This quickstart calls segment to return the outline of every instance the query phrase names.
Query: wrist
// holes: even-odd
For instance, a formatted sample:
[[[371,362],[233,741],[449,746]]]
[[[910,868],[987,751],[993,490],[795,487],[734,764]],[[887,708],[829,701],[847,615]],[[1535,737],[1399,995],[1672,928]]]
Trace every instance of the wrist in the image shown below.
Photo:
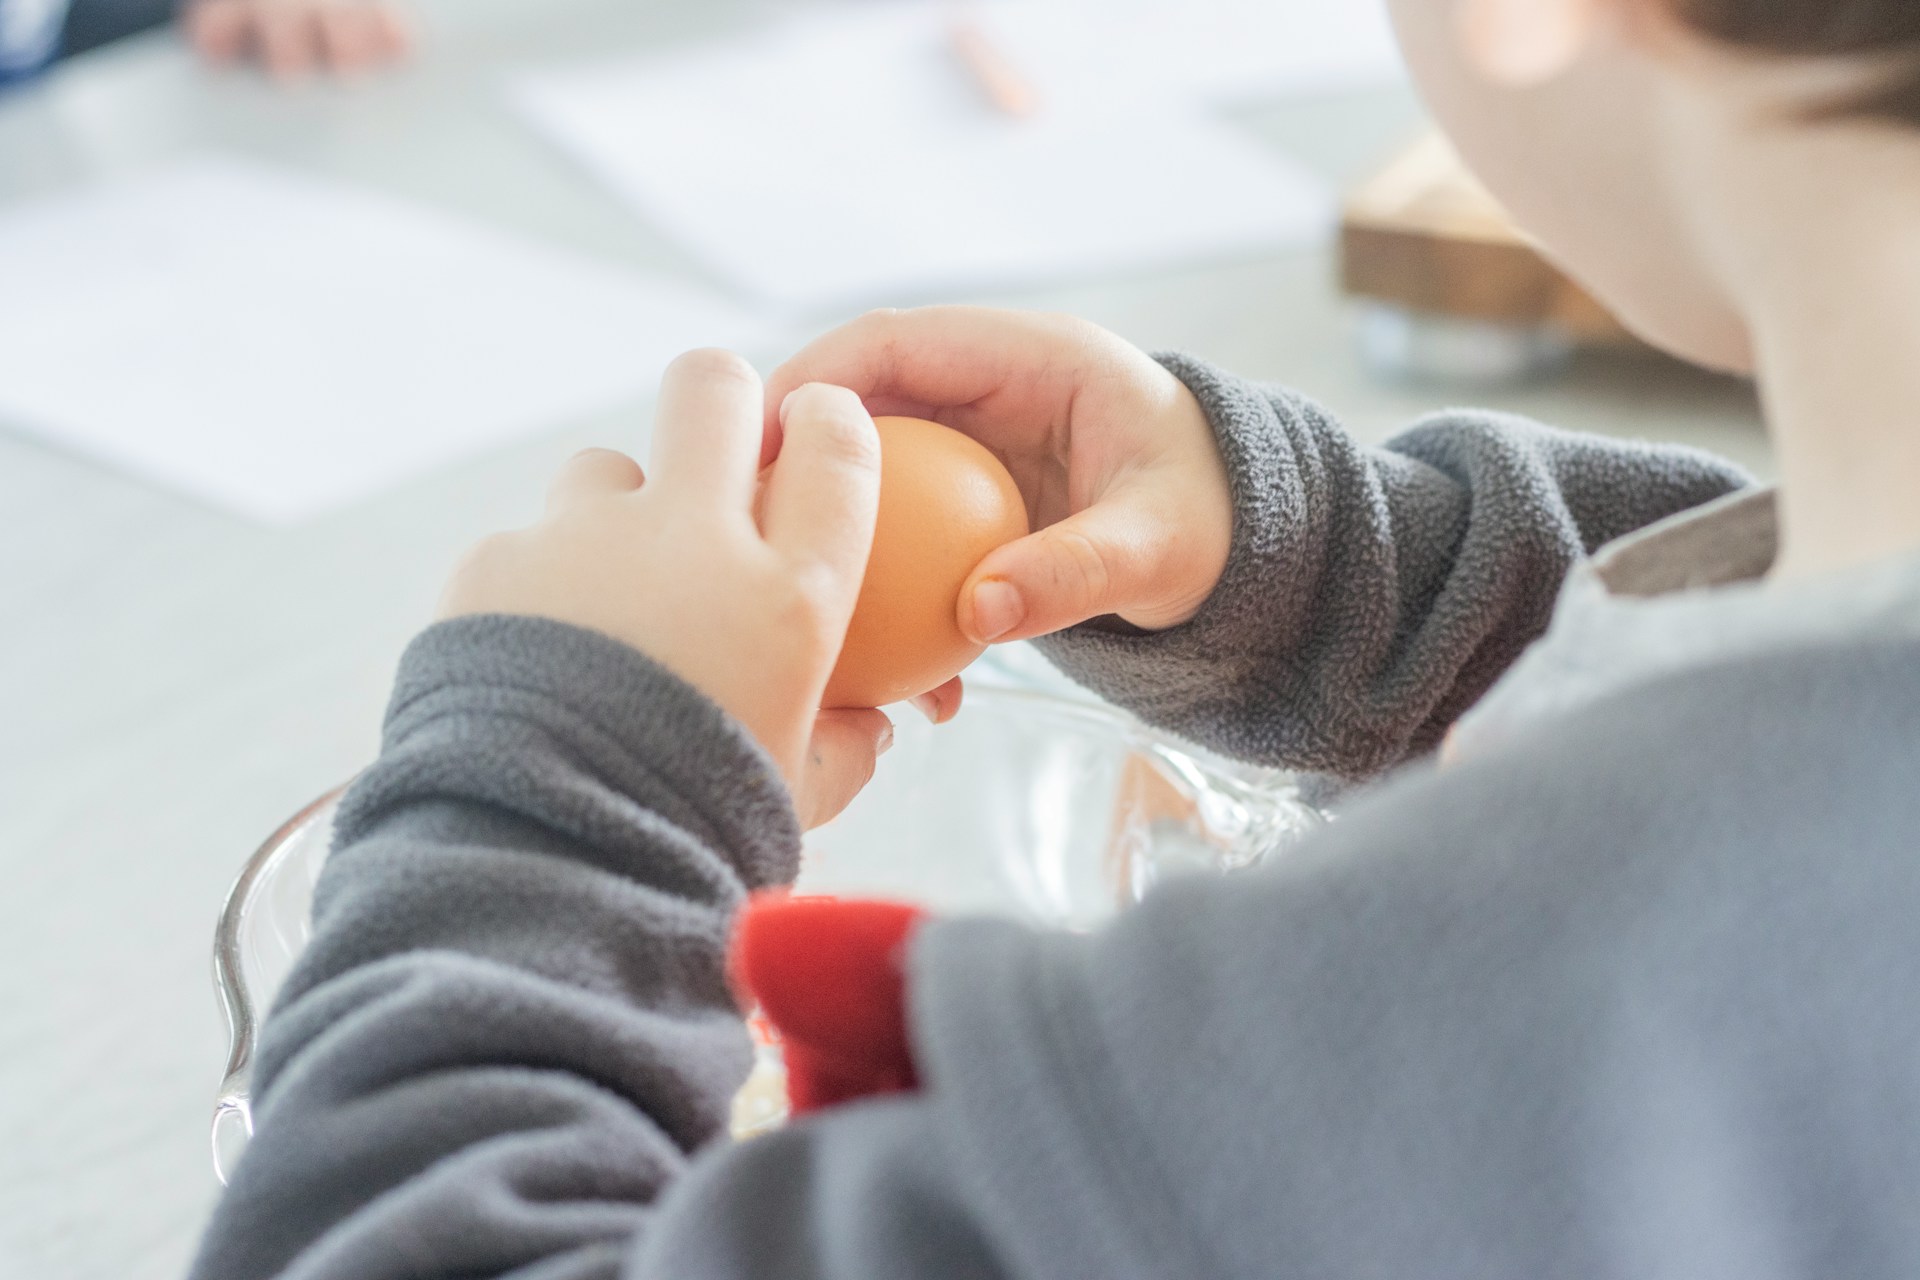
[[[1120,613],[1122,621],[1144,631],[1165,631],[1185,624],[1198,615],[1224,578],[1232,550],[1235,525],[1233,488],[1218,435],[1203,403],[1173,369],[1169,369],[1172,401],[1156,434],[1168,444],[1158,463],[1165,473],[1153,481],[1169,509],[1167,517],[1179,527],[1173,546],[1174,558],[1164,575],[1166,591],[1149,605]]]

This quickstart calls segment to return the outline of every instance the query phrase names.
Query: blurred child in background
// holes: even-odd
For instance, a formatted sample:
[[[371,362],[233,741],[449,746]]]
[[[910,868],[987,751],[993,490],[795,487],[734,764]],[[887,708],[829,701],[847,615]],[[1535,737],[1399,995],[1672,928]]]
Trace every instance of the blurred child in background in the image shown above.
[[[280,78],[295,78],[317,70],[346,75],[396,61],[407,54],[413,37],[404,9],[389,0],[0,0],[0,85],[30,79],[61,58],[74,56],[127,36],[179,21],[196,48],[213,62],[255,61]]]

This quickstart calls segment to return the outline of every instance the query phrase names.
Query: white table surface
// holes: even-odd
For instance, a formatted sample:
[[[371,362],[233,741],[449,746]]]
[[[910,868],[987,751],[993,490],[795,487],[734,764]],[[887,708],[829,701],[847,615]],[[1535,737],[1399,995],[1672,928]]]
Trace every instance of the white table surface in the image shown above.
[[[457,551],[480,534],[530,517],[549,469],[585,443],[619,444],[648,411],[641,406],[566,426],[296,529],[256,528],[6,432],[0,422],[0,1020],[0,1276],[119,1280],[179,1275],[215,1196],[206,1127],[223,1048],[208,978],[210,926],[236,866],[280,819],[370,757],[394,657],[423,620]],[[439,0],[416,67],[354,88],[273,89],[251,74],[205,74],[166,35],[143,39],[80,62],[0,105],[0,204],[212,145],[380,187],[631,264],[690,272],[676,252],[517,124],[497,91],[502,69],[650,43],[750,20],[752,8],[671,0]],[[1190,349],[1245,373],[1292,381],[1326,401],[1369,439],[1456,397],[1443,388],[1375,386],[1361,372],[1325,251],[1058,288],[997,300],[1084,313],[1146,346]],[[1551,384],[1474,397],[1571,426],[1703,443],[1766,471],[1769,459],[1745,388],[1657,363],[1598,359]],[[1348,182],[1414,131],[1420,115],[1406,92],[1371,91],[1253,111],[1248,124],[1333,179]],[[750,353],[768,367],[781,351]]]

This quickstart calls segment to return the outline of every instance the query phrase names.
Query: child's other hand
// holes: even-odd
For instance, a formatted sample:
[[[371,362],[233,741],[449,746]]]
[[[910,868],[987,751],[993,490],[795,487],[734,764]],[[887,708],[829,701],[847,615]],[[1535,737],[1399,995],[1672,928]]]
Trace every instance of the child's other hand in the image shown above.
[[[976,569],[960,599],[960,625],[979,643],[1026,639],[1108,614],[1153,631],[1190,621],[1217,585],[1227,563],[1232,533],[1232,506],[1227,474],[1205,414],[1186,386],[1147,355],[1107,331],[1073,318],[963,306],[872,313],[814,342],[774,374],[769,387],[769,437],[779,438],[774,411],[790,389],[816,380],[852,389],[873,413],[926,417],[967,433],[1001,457],[1025,495],[1036,533],[991,553]]]
[[[601,632],[639,649],[703,691],[744,725],[771,754],[787,780],[803,822],[814,826],[832,817],[863,787],[892,734],[888,719],[878,711],[819,712],[820,699],[846,633],[870,548],[878,504],[880,443],[871,419],[851,391],[820,384],[795,388],[779,411],[784,441],[756,499],[763,441],[761,381],[746,362],[728,352],[695,351],[673,362],[662,382],[648,472],[621,452],[589,450],[572,458],[553,483],[543,521],[481,542],[457,570],[441,603],[441,617],[488,613],[545,616]]]
[[[190,41],[202,55],[217,64],[256,59],[276,78],[297,79],[317,69],[342,75],[401,60],[410,52],[414,34],[404,11],[386,0],[188,0],[182,19]]]

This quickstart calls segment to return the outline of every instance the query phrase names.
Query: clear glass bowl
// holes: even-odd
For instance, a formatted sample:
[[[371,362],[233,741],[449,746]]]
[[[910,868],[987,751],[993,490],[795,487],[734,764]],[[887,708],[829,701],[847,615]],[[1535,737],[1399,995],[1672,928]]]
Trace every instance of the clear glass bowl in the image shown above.
[[[937,730],[911,712],[897,717],[897,740],[871,784],[841,818],[807,837],[801,892],[895,898],[947,913],[986,912],[1069,929],[1087,929],[1130,904],[1171,874],[1238,871],[1284,852],[1327,819],[1303,800],[1294,776],[1230,763],[1171,741],[1113,709],[1078,698],[995,685],[991,678],[973,682],[960,717]],[[337,789],[290,819],[247,861],[224,906],[214,943],[214,977],[229,1029],[230,1054],[213,1122],[214,1163],[223,1182],[252,1132],[248,1082],[260,1021],[308,937],[310,895],[329,847]],[[763,1039],[760,1068],[735,1104],[735,1132],[752,1133],[781,1122],[786,1110],[777,1049]]]

